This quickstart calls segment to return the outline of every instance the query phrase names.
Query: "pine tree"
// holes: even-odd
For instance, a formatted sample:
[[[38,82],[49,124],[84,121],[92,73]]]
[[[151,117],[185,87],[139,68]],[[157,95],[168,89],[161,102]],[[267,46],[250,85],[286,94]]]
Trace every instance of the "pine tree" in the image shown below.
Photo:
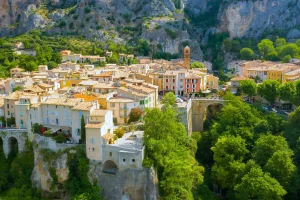
[[[84,117],[82,114],[81,121],[81,143],[83,143],[84,144],[86,140],[86,135],[85,124]]]

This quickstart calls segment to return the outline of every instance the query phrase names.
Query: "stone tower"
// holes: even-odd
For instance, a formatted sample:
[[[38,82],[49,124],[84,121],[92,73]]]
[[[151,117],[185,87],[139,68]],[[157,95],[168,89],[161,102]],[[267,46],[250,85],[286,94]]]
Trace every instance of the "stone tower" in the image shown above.
[[[184,61],[184,66],[186,69],[190,69],[190,49],[187,45],[184,49],[184,59],[183,63]]]

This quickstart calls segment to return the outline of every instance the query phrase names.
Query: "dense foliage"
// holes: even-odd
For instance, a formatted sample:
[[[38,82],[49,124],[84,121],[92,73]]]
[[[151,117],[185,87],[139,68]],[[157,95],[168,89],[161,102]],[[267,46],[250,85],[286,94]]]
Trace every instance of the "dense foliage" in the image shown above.
[[[29,200],[38,200],[42,199],[41,194],[38,190],[31,188],[31,175],[34,165],[34,157],[31,143],[27,142],[26,145],[27,151],[18,154],[18,150],[16,146],[13,146],[12,152],[11,150],[9,154],[7,159],[5,156],[3,150],[3,144],[1,140],[0,149],[0,164],[1,162],[0,169],[1,167],[0,174],[0,199],[1,197],[1,193],[5,192],[5,199],[10,200],[16,200],[20,199]]]
[[[217,184],[222,195],[229,199],[296,199],[299,188],[298,184],[299,178],[298,170],[299,166],[299,151],[298,149],[300,129],[300,108],[290,115],[287,122],[280,117],[273,113],[266,113],[257,109],[257,108],[243,102],[243,100],[230,94],[226,94],[225,99],[229,100],[217,115],[217,118],[211,126],[209,130],[201,134],[198,140],[198,148],[196,156],[199,161],[210,169],[209,173],[213,183]],[[252,86],[248,96],[253,94]],[[212,185],[205,184],[212,190]],[[249,82],[244,83],[248,85],[253,85]]]
[[[161,195],[163,199],[194,199],[192,191],[194,187],[202,183],[204,177],[200,174],[203,172],[203,167],[199,166],[194,157],[197,149],[196,142],[194,139],[188,137],[184,125],[177,121],[177,112],[167,103],[163,111],[156,109],[148,110],[145,117],[144,136],[144,140],[146,148],[146,156],[144,162],[145,167],[153,165],[157,172],[159,181],[160,196]]]

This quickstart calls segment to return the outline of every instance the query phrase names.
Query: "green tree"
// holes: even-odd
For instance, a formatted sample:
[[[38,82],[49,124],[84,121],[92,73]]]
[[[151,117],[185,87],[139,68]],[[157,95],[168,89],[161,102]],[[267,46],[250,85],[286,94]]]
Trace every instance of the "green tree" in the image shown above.
[[[276,179],[285,189],[288,189],[291,180],[296,174],[296,167],[293,163],[293,159],[291,157],[291,153],[288,151],[276,151],[273,155],[267,162],[265,167],[265,171],[270,173],[272,177]]]
[[[5,156],[3,148],[3,142],[1,139],[0,148],[0,163],[1,161],[0,170],[0,193],[1,193],[5,190],[6,190],[8,186],[9,181],[8,177],[9,178],[8,174],[9,170],[9,165]]]
[[[158,109],[147,110],[145,118],[144,133],[144,141],[146,149],[146,155],[144,161],[144,165],[150,166],[153,164],[158,174],[160,194],[165,199],[193,199],[192,192],[193,186],[200,184],[203,180],[201,173],[204,168],[199,166],[194,158],[195,154],[195,150],[191,151],[190,144],[193,139],[188,137],[184,125],[177,121],[177,114],[171,107],[167,107],[163,111]]]
[[[279,92],[280,82],[279,82],[275,80],[272,80],[268,79],[270,80],[265,80],[263,83],[259,84],[257,90],[258,88],[258,93],[270,103],[273,104],[275,101],[276,97],[280,96],[279,95]]]
[[[286,40],[283,38],[280,38],[276,39],[275,43],[275,47],[280,47],[287,44]]]
[[[84,117],[82,114],[81,121],[81,129],[80,131],[81,135],[80,133],[81,139],[81,143],[85,144],[86,140],[86,135],[85,122]]]
[[[287,44],[278,48],[278,55],[281,60],[283,60],[284,57],[289,55],[291,58],[295,58],[299,57],[299,48],[296,44],[292,43],[288,44]]]
[[[263,39],[258,45],[259,52],[262,57],[266,58],[268,54],[269,55],[271,53],[275,51],[275,49],[272,41],[268,39]]]
[[[140,108],[132,108],[129,115],[129,119],[128,123],[135,122],[141,119],[141,118],[144,113],[142,109]]]
[[[285,101],[293,101],[295,99],[296,95],[296,86],[294,82],[286,82],[288,83],[281,84],[279,90],[280,98]]]
[[[169,92],[165,94],[163,98],[162,103],[166,105],[173,106],[176,104],[176,97],[173,92]]]
[[[42,128],[43,125],[41,124],[35,123],[32,125],[32,129],[33,133],[41,134]]]
[[[34,61],[31,61],[27,63],[24,68],[26,69],[24,70],[31,72],[32,71],[36,71],[38,66]]]
[[[53,61],[49,61],[47,64],[49,70],[53,70],[52,69],[57,67],[59,65],[57,63]]]
[[[220,135],[226,135],[228,134],[236,136],[240,136],[244,139],[248,141],[253,139],[253,130],[254,128],[260,120],[258,116],[261,116],[257,110],[250,106],[240,99],[231,94],[232,93],[227,92],[223,99],[228,100],[221,110],[218,114],[218,118],[217,122],[215,122],[210,131],[214,138]],[[231,116],[235,116],[234,118]]]
[[[151,49],[147,41],[143,39],[140,39],[138,42],[136,49],[138,55],[147,56],[149,56],[149,54],[151,50]]]
[[[23,90],[23,86],[17,86],[13,88],[13,92],[21,90]]]
[[[284,63],[289,63],[292,58],[290,55],[285,55],[287,56],[285,56],[280,60]]]
[[[255,145],[252,151],[252,156],[255,161],[261,166],[265,166],[268,161],[273,155],[276,151],[285,151],[291,156],[293,155],[293,151],[289,148],[288,144],[284,137],[280,136],[276,136],[269,134],[265,135],[262,135],[255,143]]]
[[[297,148],[297,141],[300,135],[300,107],[298,107],[294,112],[290,113],[288,120],[288,122],[285,128],[284,134],[288,142],[290,147],[295,151]]]
[[[193,62],[191,65],[192,70],[194,68],[206,68],[202,63],[198,62]]]
[[[213,156],[215,162],[212,168],[212,174],[215,180],[220,184],[222,188],[230,188],[234,185],[237,175],[243,170],[244,164],[243,165],[244,156],[249,152],[246,147],[246,141],[239,136],[238,137],[230,136],[224,136],[219,138],[216,144],[211,148],[214,153],[214,158]]]
[[[282,198],[286,193],[286,192],[276,179],[272,178],[269,173],[264,173],[261,168],[257,167],[253,167],[244,177],[242,177],[241,183],[238,184],[234,187],[236,198],[240,200],[258,199],[263,200],[281,200]]]
[[[244,80],[240,82],[240,88],[244,94],[245,94],[249,97],[251,97],[255,95],[257,91],[256,83],[252,80]]]
[[[120,127],[114,130],[114,134],[119,138],[123,137],[124,133],[125,135],[125,130],[122,128]]]
[[[254,58],[254,53],[252,49],[248,48],[243,48],[242,50],[241,48],[240,55],[241,59],[246,60],[253,60]]]

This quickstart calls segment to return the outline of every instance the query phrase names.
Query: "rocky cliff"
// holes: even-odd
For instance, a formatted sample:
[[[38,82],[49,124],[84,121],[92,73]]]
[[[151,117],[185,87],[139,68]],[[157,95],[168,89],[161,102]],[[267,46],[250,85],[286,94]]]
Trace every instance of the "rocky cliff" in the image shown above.
[[[157,180],[155,171],[151,168],[152,169],[144,168],[143,170],[133,169],[129,169],[122,171],[117,172],[117,174],[110,174],[102,172],[103,165],[95,165],[91,164],[89,174],[90,181],[96,180],[99,186],[103,189],[104,199],[117,200],[121,199],[124,200],[154,200],[158,199],[158,194],[156,186]]]
[[[299,37],[300,33],[297,29],[300,24],[300,18],[298,14],[300,10],[300,0],[235,0],[231,1],[215,0],[88,0],[13,0],[4,0],[0,2],[0,11],[1,15],[0,26],[0,35],[5,36],[9,36],[29,31],[29,30],[39,28],[51,34],[80,34],[92,39],[97,39],[105,41],[109,39],[118,42],[131,42],[139,38],[144,38],[152,44],[152,48],[171,53],[179,53],[183,46],[188,43],[194,45],[192,58],[197,59],[202,59],[202,54],[199,44],[206,39],[209,33],[224,32],[229,32],[231,37],[260,37],[266,30],[273,31],[278,29],[291,32],[287,35],[292,38]]]
[[[34,169],[31,176],[32,184],[34,188],[40,188],[45,196],[51,196],[63,200],[71,199],[63,188],[68,178],[70,172],[68,164],[69,156],[73,154],[78,153],[76,149],[76,145],[72,145],[71,149],[68,144],[58,144],[50,138],[48,138],[37,136],[34,142]],[[153,169],[143,168],[142,170],[136,169],[130,169],[119,171],[115,174],[102,173],[103,164],[99,163],[98,164],[90,163],[87,175],[91,183],[97,183],[103,191],[104,199],[115,200],[123,199],[126,200],[154,200],[158,199],[158,193],[156,185],[157,183],[156,173]]]

